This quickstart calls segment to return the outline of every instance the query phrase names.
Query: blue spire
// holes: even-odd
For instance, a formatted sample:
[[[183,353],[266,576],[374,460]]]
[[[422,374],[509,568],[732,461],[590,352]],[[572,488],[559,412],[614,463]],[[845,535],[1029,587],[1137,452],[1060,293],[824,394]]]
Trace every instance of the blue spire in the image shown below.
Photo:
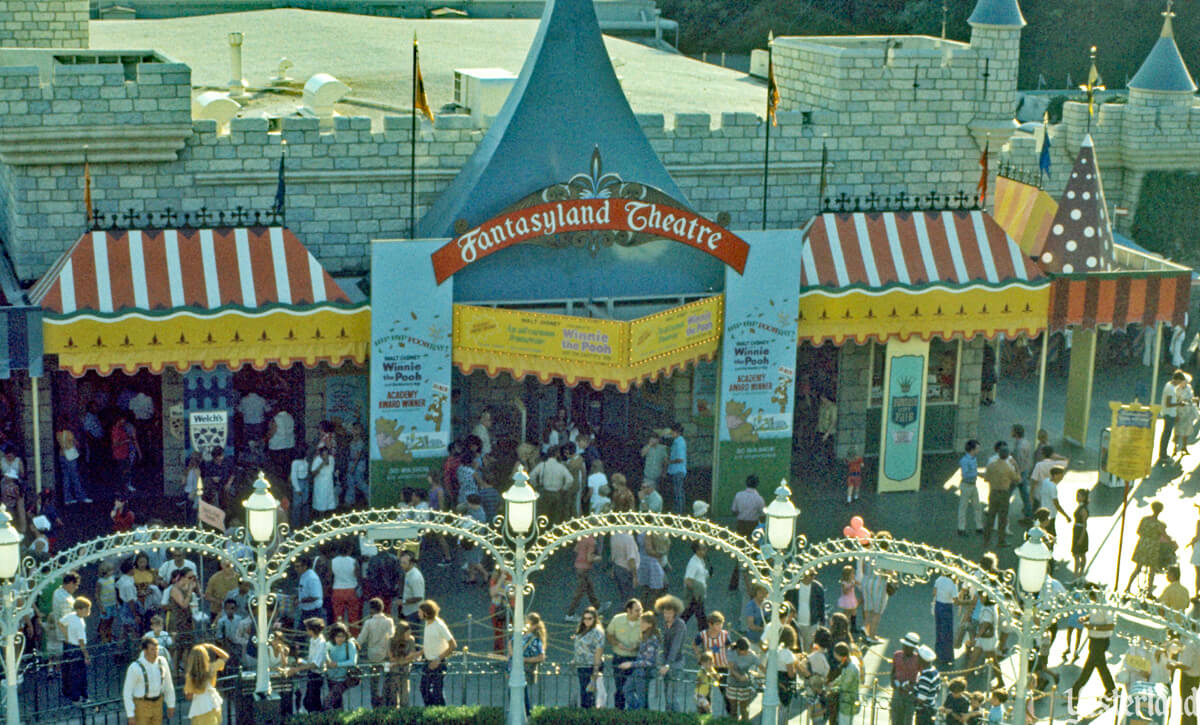
[[[977,5],[968,20],[968,24],[1018,29],[1023,28],[1026,24],[1019,6],[1018,0],[978,0]]]
[[[604,45],[592,0],[548,0],[538,31],[519,78],[482,141],[456,177],[417,225],[418,238],[452,236],[458,219],[472,227],[494,216],[507,206],[539,190],[567,180],[590,167],[593,150],[601,151],[605,171],[657,188],[686,206],[686,200],[647,140],[621,88]]]
[[[1143,64],[1128,84],[1128,88],[1140,90],[1195,93],[1197,87],[1181,55],[1173,34],[1172,19],[1175,15],[1172,9],[1172,1],[1168,0],[1167,10],[1163,13],[1165,19],[1161,34]]]

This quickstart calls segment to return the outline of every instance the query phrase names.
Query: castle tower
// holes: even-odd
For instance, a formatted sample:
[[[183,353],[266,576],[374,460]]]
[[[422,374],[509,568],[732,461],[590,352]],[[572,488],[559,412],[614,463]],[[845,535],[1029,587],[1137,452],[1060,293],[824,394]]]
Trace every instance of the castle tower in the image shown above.
[[[978,75],[978,89],[975,93],[977,114],[970,127],[977,143],[982,148],[987,137],[991,137],[994,147],[1007,140],[1012,133],[1017,102],[1017,83],[1019,63],[1021,30],[1026,24],[1017,0],[979,0],[968,21],[972,29],[970,44],[975,53]]]
[[[1174,15],[1172,8],[1173,0],[1168,0],[1162,32],[1146,59],[1128,85],[1130,91],[1129,104],[1147,107],[1173,106],[1186,108],[1191,107],[1197,87],[1181,55],[1173,34],[1172,19]]]
[[[83,49],[89,47],[89,0],[0,0],[0,47],[55,48]]]

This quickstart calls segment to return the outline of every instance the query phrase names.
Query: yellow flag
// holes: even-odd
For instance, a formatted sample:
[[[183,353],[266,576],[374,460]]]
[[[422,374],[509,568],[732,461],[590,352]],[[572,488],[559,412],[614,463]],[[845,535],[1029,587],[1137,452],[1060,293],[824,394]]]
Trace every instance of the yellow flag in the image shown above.
[[[769,59],[768,78],[768,98],[767,111],[771,125],[777,125],[777,119],[776,114],[780,101],[780,93],[775,78],[773,68],[773,60]]]
[[[416,38],[414,38],[413,64],[414,74],[413,108],[426,116],[431,123],[434,121],[434,115],[429,105],[420,68],[418,47]]]

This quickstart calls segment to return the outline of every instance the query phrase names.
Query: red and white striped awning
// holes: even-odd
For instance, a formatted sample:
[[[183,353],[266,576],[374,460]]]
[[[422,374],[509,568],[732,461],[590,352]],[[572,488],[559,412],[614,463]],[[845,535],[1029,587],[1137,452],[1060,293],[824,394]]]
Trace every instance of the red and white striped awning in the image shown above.
[[[370,337],[368,308],[351,300],[289,229],[278,227],[110,231],[89,231],[62,255],[31,291],[32,301],[44,309],[46,353],[57,357],[58,366],[76,375],[145,369],[158,372],[170,366],[182,372],[196,365],[210,370],[221,364],[229,368],[332,364],[365,361]]]
[[[51,314],[66,315],[88,312],[107,314],[130,310],[158,311],[186,308],[211,311],[229,307],[256,309],[278,305],[308,305],[326,302],[350,303],[349,298],[289,229],[277,227],[127,231],[123,230],[95,231],[86,234],[56,262],[31,291],[31,300]]]
[[[815,217],[806,234],[802,260],[801,287],[842,290],[852,288],[881,290],[894,286],[918,288],[934,285],[949,287],[979,285],[995,287],[1018,281],[1028,282],[1042,279],[1043,275],[991,216],[981,211],[940,211],[825,213]]]

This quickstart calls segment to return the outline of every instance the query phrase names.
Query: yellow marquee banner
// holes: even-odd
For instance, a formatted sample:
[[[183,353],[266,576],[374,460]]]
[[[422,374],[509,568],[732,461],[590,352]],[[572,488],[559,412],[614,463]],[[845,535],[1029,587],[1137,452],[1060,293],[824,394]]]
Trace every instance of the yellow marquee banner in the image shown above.
[[[720,295],[629,322],[455,304],[453,361],[465,374],[480,369],[493,376],[503,372],[519,377],[534,375],[543,381],[558,378],[572,385],[584,380],[598,389],[610,384],[624,390],[640,380],[651,379],[701,359],[712,359],[720,344],[723,304]]]
[[[722,297],[712,297],[633,321],[630,325],[630,350],[629,359],[631,363],[638,363],[668,355],[678,350],[719,337],[721,333],[720,325],[722,304]]]
[[[454,347],[465,346],[474,349],[596,364],[619,365],[624,358],[626,324],[617,321],[462,305],[454,307]]]

